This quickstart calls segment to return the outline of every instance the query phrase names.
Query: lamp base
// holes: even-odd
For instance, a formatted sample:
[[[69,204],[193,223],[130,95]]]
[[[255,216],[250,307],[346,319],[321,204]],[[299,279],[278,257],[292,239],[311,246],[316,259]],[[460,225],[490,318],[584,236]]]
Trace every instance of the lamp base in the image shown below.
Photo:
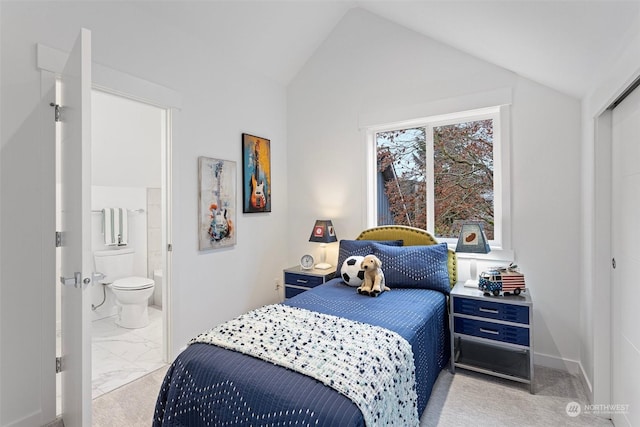
[[[464,286],[465,287],[474,288],[478,288],[478,280],[469,279],[465,281]]]
[[[332,265],[328,263],[319,263],[315,265],[315,269],[318,269],[323,270],[328,269],[332,267]]]

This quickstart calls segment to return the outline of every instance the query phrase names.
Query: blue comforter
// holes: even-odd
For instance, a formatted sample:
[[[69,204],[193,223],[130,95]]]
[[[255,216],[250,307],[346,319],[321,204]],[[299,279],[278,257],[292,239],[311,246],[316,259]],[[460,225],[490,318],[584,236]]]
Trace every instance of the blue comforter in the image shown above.
[[[193,344],[178,356],[168,371],[159,393],[154,416],[154,426],[175,426],[290,425],[345,426],[364,426],[363,416],[357,406],[340,393],[309,377],[252,357],[208,344]],[[449,359],[449,349],[447,323],[446,296],[438,291],[415,289],[394,289],[375,298],[358,295],[354,288],[346,286],[339,279],[335,279],[286,301],[286,305],[307,309],[384,327],[400,334],[411,344],[415,363],[419,414],[424,410],[437,376]]]

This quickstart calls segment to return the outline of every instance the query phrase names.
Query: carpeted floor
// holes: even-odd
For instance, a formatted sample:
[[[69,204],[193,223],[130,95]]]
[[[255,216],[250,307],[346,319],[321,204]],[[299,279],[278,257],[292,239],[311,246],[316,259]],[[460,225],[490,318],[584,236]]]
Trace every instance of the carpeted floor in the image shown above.
[[[158,392],[168,367],[168,365],[139,379],[94,399],[92,412],[93,418],[92,427],[151,427],[154,409]]]
[[[567,405],[573,402],[578,403],[582,409],[588,402],[586,393],[578,377],[562,371],[535,366],[535,395],[530,394],[528,385],[523,384],[459,369],[454,376],[447,370],[442,371],[435,385],[426,409],[421,418],[420,427],[462,427],[473,426],[508,427],[591,426],[613,426],[609,420],[582,411],[578,416],[572,417],[567,414]]]
[[[577,377],[564,372],[536,366],[535,396],[530,394],[526,385],[458,369],[454,376],[447,370],[442,371],[435,385],[428,405],[421,419],[420,427],[483,427],[503,427],[592,426],[612,426],[611,421],[582,411],[577,417],[568,416],[566,408],[569,403],[576,402],[583,408],[588,402],[581,383]],[[98,398],[93,401],[93,427],[150,427],[156,398],[167,366]]]

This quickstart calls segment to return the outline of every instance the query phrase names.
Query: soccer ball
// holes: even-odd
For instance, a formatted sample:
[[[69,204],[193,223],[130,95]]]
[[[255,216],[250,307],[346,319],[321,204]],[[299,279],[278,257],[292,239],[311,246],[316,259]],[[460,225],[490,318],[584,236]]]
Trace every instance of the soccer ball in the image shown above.
[[[361,263],[364,258],[363,256],[351,256],[346,258],[342,265],[340,272],[343,282],[349,286],[355,287],[359,287],[362,283],[364,279],[364,270],[360,269]]]

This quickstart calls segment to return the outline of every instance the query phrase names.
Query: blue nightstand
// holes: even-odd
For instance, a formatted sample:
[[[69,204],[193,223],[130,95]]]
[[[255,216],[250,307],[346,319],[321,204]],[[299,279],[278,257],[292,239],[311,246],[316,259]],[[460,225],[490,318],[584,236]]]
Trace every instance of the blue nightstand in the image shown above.
[[[322,270],[320,269],[304,269],[298,265],[284,270],[285,298],[290,298],[296,295],[326,282],[335,276],[336,270],[334,267]]]
[[[459,282],[452,290],[450,296],[451,372],[455,373],[456,367],[475,371],[528,384],[530,385],[530,392],[534,394],[533,341],[533,305],[529,292],[516,296],[486,296],[479,289],[465,287]]]

